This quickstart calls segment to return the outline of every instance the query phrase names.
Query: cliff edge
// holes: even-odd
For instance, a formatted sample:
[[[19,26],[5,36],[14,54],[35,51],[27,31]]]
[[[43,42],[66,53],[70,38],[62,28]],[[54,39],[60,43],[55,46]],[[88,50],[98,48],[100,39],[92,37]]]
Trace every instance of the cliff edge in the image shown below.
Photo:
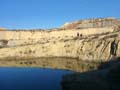
[[[119,25],[120,25],[120,19],[117,19],[113,17],[108,17],[110,18],[99,18],[93,19],[81,20],[73,22],[67,23],[66,23],[60,28],[67,29],[80,29],[91,28],[95,28],[108,27],[115,27]]]

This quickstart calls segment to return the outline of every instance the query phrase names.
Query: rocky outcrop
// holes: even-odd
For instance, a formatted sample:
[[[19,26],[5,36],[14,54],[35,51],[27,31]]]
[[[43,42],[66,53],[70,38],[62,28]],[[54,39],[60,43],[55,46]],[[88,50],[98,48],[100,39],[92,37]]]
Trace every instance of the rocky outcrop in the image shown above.
[[[111,58],[112,58],[112,56],[118,56],[120,55],[119,51],[120,53],[120,41],[119,36],[120,38],[120,32],[114,32],[112,33],[100,35],[96,35],[92,36],[87,39],[84,39],[81,43],[79,48],[78,49],[79,59],[90,60],[101,61],[99,60],[103,61],[107,60]],[[115,55],[113,55],[112,51],[113,53],[114,51]],[[113,43],[114,41],[114,45],[112,45]]]
[[[11,57],[65,57],[78,58],[79,60],[90,61],[105,61],[111,58],[113,57],[111,56],[120,56],[120,33],[118,30],[117,32],[107,33],[102,34],[79,37],[67,37],[63,39],[63,38],[54,39],[45,41],[45,40],[41,42],[41,41],[35,44],[28,44],[14,47],[10,47],[2,48],[0,50],[0,58]],[[111,46],[113,41],[115,40],[116,47],[115,48],[112,48]],[[115,52],[116,55],[114,55],[110,52],[112,51]],[[116,48],[116,51],[115,49]]]
[[[120,20],[119,19],[111,18],[97,18],[95,19],[82,20],[78,21],[69,23],[65,23],[61,28],[66,29],[78,29],[91,28],[95,28],[108,27],[115,27],[119,25],[120,25]]]
[[[100,34],[96,35],[92,35],[80,37],[70,37],[72,38],[67,37],[63,39],[61,39],[59,38],[54,40],[41,42],[34,44],[23,45],[14,47],[9,47],[1,48],[0,51],[0,61],[2,61],[1,64],[3,66],[30,66],[45,67],[49,66],[49,68],[55,68],[71,70],[78,71],[78,72],[82,71],[86,71],[87,69],[86,70],[82,70],[80,69],[84,66],[80,66],[81,62],[81,61],[88,62],[88,69],[89,71],[89,68],[94,68],[95,65],[95,69],[101,62],[105,62],[114,57],[116,57],[120,56],[120,31],[114,31],[116,32]],[[38,58],[43,58],[41,57],[47,58],[51,57],[51,58],[55,57],[70,58],[74,58],[74,60],[68,59],[70,60],[64,60],[64,62],[60,61],[64,59],[58,60],[51,60],[47,59],[47,60],[39,62],[41,60]],[[89,65],[93,65],[89,63],[92,62],[99,63],[92,66]],[[30,60],[36,60],[34,61],[38,63],[29,64],[29,62],[31,63],[32,61]],[[44,62],[48,64],[46,64],[44,66]],[[11,65],[10,63],[11,60]],[[9,60],[9,64],[8,62]],[[55,63],[56,61],[56,65]],[[24,64],[21,64],[22,63]],[[57,64],[58,63],[60,64]]]

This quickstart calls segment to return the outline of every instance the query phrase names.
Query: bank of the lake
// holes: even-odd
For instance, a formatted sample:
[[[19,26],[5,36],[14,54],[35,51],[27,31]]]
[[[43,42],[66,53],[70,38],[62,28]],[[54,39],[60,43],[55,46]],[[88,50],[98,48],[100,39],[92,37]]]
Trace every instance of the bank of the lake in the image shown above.
[[[20,58],[16,58],[12,57],[14,58],[5,58],[1,60],[0,61],[0,66],[3,67],[33,67],[44,68],[48,68],[59,69],[70,70],[78,72],[83,72],[92,70],[96,70],[101,63],[102,62],[88,61],[83,61],[76,58],[67,58],[63,57],[61,58],[57,57],[53,57],[45,58],[46,57],[42,58],[30,58],[26,57]]]

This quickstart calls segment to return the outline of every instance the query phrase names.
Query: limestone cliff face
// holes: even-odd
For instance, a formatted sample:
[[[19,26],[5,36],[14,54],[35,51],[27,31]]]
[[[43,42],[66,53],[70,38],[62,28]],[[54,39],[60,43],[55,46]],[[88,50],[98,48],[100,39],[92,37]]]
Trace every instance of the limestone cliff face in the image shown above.
[[[0,58],[11,57],[66,57],[79,58],[79,60],[90,61],[105,61],[111,58],[112,58],[113,54],[112,56],[110,52],[111,51],[116,53],[116,56],[120,56],[120,32],[118,31],[113,31],[115,32],[111,32],[102,34],[92,35],[80,37],[72,37],[60,38],[49,40],[43,42],[39,42],[35,44],[25,45],[20,46],[12,47],[1,48],[0,51]],[[114,41],[115,41],[116,48],[112,48],[111,46]]]
[[[116,57],[120,56],[120,44],[119,40],[120,42],[119,36],[120,38],[120,32],[115,32],[111,33],[102,35],[97,35],[89,37],[89,38],[82,41],[78,50],[78,53],[79,59],[86,60],[94,60],[101,61],[99,60],[104,61],[105,61],[113,57],[115,55],[111,55],[113,54],[112,51],[114,52]],[[115,46],[114,48],[113,44],[114,42]]]
[[[68,23],[64,25],[63,26],[63,27],[58,29],[52,30],[0,30],[0,47],[6,46],[9,47],[14,46],[18,46],[32,44],[36,44],[40,42],[53,41],[57,40],[56,41],[60,39],[73,38],[77,36],[77,34],[82,35],[85,37],[91,35],[97,34],[101,34],[109,32],[113,32],[119,30],[120,28],[120,21],[119,19],[111,18],[99,18],[95,19],[92,19],[76,21],[77,22]],[[4,43],[5,40],[8,43]]]

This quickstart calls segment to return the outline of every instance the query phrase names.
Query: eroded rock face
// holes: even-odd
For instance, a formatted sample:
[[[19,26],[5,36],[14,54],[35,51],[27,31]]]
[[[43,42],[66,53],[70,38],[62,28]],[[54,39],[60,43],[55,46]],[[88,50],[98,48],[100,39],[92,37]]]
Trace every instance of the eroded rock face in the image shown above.
[[[120,32],[118,31],[116,32],[108,33],[97,35],[92,35],[84,37],[74,37],[61,39],[59,38],[52,41],[53,40],[49,41],[49,40],[43,42],[39,42],[35,44],[30,44],[24,45],[13,47],[9,47],[0,49],[0,58],[9,57],[67,57],[78,58],[79,60],[90,61],[96,61],[98,62],[105,61],[113,57],[114,56],[120,56]],[[111,46],[114,41],[115,41],[115,46]]]
[[[62,27],[62,28],[67,29],[78,29],[91,28],[95,28],[108,27],[113,27],[119,25],[120,25],[120,20],[119,19],[111,18],[98,18],[94,19],[82,20],[78,21],[69,23],[65,23]]]
[[[112,33],[103,35],[97,35],[89,37],[89,38],[82,41],[80,46],[78,50],[79,58],[79,59],[83,59],[84,57],[84,60],[98,60],[96,61],[100,60],[98,61],[102,60],[104,61],[109,59],[113,57],[114,56],[118,56],[120,55],[119,51],[120,53],[120,41],[119,36],[120,38],[120,33],[118,32],[114,32],[116,33]]]

